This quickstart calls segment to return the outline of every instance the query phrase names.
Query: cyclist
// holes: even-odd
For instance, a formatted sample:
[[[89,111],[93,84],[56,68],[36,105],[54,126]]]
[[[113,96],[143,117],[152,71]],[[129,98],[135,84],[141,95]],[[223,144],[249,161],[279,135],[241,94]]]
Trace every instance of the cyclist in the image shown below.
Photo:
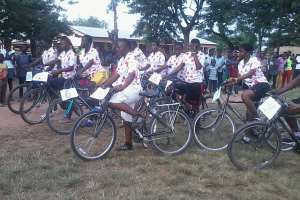
[[[43,64],[46,68],[46,66],[49,67],[45,64],[49,63],[57,58],[57,52],[52,46],[52,42],[50,41],[41,41],[41,45],[43,49],[45,49],[40,57],[36,59],[31,63],[27,65],[28,68],[37,66],[41,64]],[[56,69],[56,65],[53,69],[55,70]],[[49,70],[47,69],[45,68],[45,70]]]
[[[256,107],[255,106],[254,101],[258,101],[270,90],[270,86],[262,70],[262,65],[257,57],[250,57],[253,51],[253,47],[248,44],[241,44],[239,50],[239,57],[240,63],[239,61],[238,68],[239,74],[237,78],[231,78],[226,81],[227,85],[236,84],[242,81],[246,84],[247,89],[243,91],[241,97],[243,101],[246,106],[247,110],[246,114],[247,120],[252,120],[257,117]]]
[[[200,45],[200,41],[197,39],[192,39],[189,47],[189,51],[183,54],[183,56],[178,59],[178,64],[176,68],[173,72],[168,75],[171,76],[174,74],[177,74],[178,82],[175,82],[175,87],[179,94],[183,96],[184,102],[191,106],[189,102],[195,102],[193,101],[199,102],[201,94],[201,85],[204,79],[203,68],[205,60],[205,54],[199,51]]]
[[[90,80],[96,84],[100,84],[104,82],[106,78],[104,73],[105,73],[104,68],[102,67],[98,52],[94,47],[93,49],[93,40],[91,36],[85,35],[82,39],[81,44],[81,48],[82,48],[79,55],[79,59],[81,66],[81,68],[76,70],[76,74],[82,78],[86,78]]]
[[[274,90],[271,92],[279,95],[284,93],[287,91],[300,86],[300,75],[298,75],[298,76],[287,84],[282,88],[275,90]],[[290,102],[287,109],[285,112],[285,113],[290,114],[300,114],[300,96],[299,98],[292,100],[291,104]],[[297,139],[300,139],[300,130],[297,123],[297,118],[287,117],[285,118],[291,129],[295,135]]]
[[[148,59],[148,63],[145,68],[140,69],[141,71],[154,72],[160,73],[161,72],[166,69],[165,62],[165,57],[163,53],[159,50],[159,42],[152,42],[151,47],[151,52],[147,59]]]
[[[125,136],[125,143],[118,148],[118,150],[124,151],[133,149],[132,142],[132,129],[130,125],[134,120],[132,116],[138,117],[139,116],[144,116],[138,112],[134,108],[135,104],[140,98],[139,94],[142,90],[140,83],[140,80],[138,67],[138,63],[135,59],[130,53],[130,42],[127,40],[120,40],[117,49],[117,53],[120,58],[115,74],[110,77],[103,83],[101,87],[105,88],[109,87],[113,87],[113,89],[116,93],[114,94],[110,100],[110,105],[109,105],[112,109],[116,109],[121,111],[121,116],[124,120]]]
[[[51,74],[53,77],[50,81],[49,79],[49,84],[52,88],[56,90],[60,90],[63,89],[65,81],[70,78],[74,77],[76,73],[77,59],[77,57],[74,50],[73,51],[73,46],[69,38],[65,36],[64,35],[61,39],[61,47],[63,51],[60,54],[56,59],[45,64],[45,65],[50,66],[52,66],[59,63],[61,64],[61,69],[52,70]],[[60,74],[62,74],[62,77],[54,77]]]
[[[138,68],[141,69],[142,69],[146,67],[148,63],[147,64],[147,59],[144,53],[143,52],[138,46],[136,41],[131,41],[131,51],[128,53],[132,54],[132,55],[138,63],[139,64]]]

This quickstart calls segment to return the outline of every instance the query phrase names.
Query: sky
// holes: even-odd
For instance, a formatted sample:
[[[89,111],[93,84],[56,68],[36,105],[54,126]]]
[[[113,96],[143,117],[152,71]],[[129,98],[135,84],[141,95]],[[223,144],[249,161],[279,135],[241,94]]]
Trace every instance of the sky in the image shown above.
[[[111,12],[107,13],[107,7],[111,0],[77,0],[78,2],[79,3],[73,5],[69,5],[64,2],[59,4],[66,9],[65,13],[68,19],[69,20],[73,20],[80,17],[84,18],[88,18],[90,16],[94,16],[101,20],[102,20],[106,21],[108,25],[108,29],[111,30],[113,29],[113,13]],[[122,4],[118,4],[120,5],[117,7],[118,13],[118,26],[119,32],[123,32],[128,34],[129,35],[133,34],[134,28],[139,18],[139,15],[133,14],[129,14],[128,12],[129,10],[126,5]],[[190,38],[191,38],[195,37],[197,32],[193,31],[190,36]]]
[[[107,12],[107,8],[109,3],[110,3],[110,0],[78,0],[78,4],[70,5],[66,3],[61,3],[61,6],[67,10],[65,13],[67,16],[68,20],[73,20],[80,17],[84,18],[88,18],[90,16],[94,16],[101,20],[104,20],[108,25],[108,29],[111,30],[113,29],[113,12]],[[139,18],[139,16],[138,15],[128,14],[129,9],[128,9],[126,5],[122,4],[120,4],[117,9],[118,13],[118,27],[119,31],[125,32],[130,34],[133,33],[135,24],[136,24]]]

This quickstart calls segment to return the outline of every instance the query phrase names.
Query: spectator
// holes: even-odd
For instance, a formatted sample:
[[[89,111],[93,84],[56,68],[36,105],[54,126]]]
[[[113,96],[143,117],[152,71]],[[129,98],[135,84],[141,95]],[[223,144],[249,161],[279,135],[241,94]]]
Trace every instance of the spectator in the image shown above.
[[[300,54],[298,54],[297,56],[296,54],[295,61],[295,67],[294,74],[294,78],[300,74]]]
[[[7,79],[10,92],[13,88],[13,79],[15,75],[15,71],[14,67],[15,61],[15,53],[12,49],[11,51],[11,44],[12,43],[8,42],[5,44],[4,65],[5,63],[8,69],[8,72]]]
[[[227,61],[226,60],[226,65],[229,73],[229,77],[232,78],[237,78],[238,76],[238,55],[236,50],[234,51],[229,53]],[[234,91],[236,96],[238,93],[238,85],[236,84],[237,85],[233,85],[232,88]]]
[[[209,84],[209,77],[208,79],[209,74],[208,70],[209,70],[208,66],[211,64],[211,60],[215,58],[215,51],[214,49],[210,49],[209,52],[209,54],[205,56],[204,69],[204,73],[205,85],[208,86]]]
[[[212,58],[210,64],[207,68],[208,68],[209,76],[208,75],[209,83],[209,93],[211,94],[216,91],[218,82],[217,74],[218,69],[216,65],[216,59],[214,58]]]
[[[291,56],[291,52],[289,52],[291,51],[287,52],[287,57],[284,67],[284,71],[282,79],[282,87],[284,87],[284,85],[289,83],[291,81],[293,72],[293,60]]]
[[[285,59],[285,55],[283,54],[282,54],[276,59],[276,63],[275,63],[278,75],[277,74],[276,88],[281,88],[282,86],[282,78],[284,70]]]
[[[21,48],[21,52],[16,58],[16,70],[17,76],[19,80],[19,84],[21,84],[25,83],[27,70],[27,66],[31,63],[31,54],[30,56],[27,52],[27,45],[23,45]],[[23,97],[23,88],[20,88],[19,92],[19,96],[20,98]]]
[[[216,62],[216,66],[218,70],[218,75],[217,73],[218,79],[218,84],[219,88],[221,84],[222,84],[224,76],[223,78],[223,74],[225,67],[225,60],[223,56],[222,55],[222,50],[217,50]]]
[[[276,87],[276,83],[278,72],[276,65],[276,61],[277,57],[276,55],[273,55],[269,61],[268,79],[269,82],[272,81],[272,88],[275,89]]]
[[[6,98],[7,82],[7,67],[5,63],[4,65],[4,55],[2,54],[0,54],[0,107],[4,107],[6,103]]]

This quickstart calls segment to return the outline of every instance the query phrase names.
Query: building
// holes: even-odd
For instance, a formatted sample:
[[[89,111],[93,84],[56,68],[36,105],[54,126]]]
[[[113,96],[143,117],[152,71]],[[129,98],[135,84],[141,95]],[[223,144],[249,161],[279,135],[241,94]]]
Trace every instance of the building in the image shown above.
[[[89,35],[89,36],[93,37],[94,47],[100,50],[109,50],[111,47],[111,42],[109,38],[108,37],[108,31],[102,28],[98,28],[82,26],[70,26],[70,28],[73,33],[73,34],[69,36],[72,42],[75,47],[79,46],[81,42],[81,38],[85,35]],[[145,42],[139,37],[131,37],[130,33],[122,31],[119,31],[118,36],[121,39],[125,39],[134,40],[137,42],[141,49],[145,50],[146,46],[145,47]],[[201,38],[197,38],[199,39],[201,44],[202,50],[206,52],[210,49],[216,49],[216,43]],[[173,49],[174,44],[162,44],[162,45],[166,52],[170,53]]]

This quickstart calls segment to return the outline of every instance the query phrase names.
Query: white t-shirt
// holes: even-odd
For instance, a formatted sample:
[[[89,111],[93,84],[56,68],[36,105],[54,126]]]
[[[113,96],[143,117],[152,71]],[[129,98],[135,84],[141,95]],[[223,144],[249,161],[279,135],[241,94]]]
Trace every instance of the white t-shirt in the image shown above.
[[[251,87],[259,83],[265,82],[268,83],[268,82],[262,70],[262,65],[260,61],[259,61],[257,57],[251,57],[246,64],[245,62],[244,64],[244,60],[241,60],[238,65],[238,70],[240,75],[244,75],[250,72],[250,70],[256,69],[251,77],[244,80],[245,84],[249,87]]]
[[[296,69],[300,69],[300,56],[299,54],[296,58],[296,63],[297,61],[296,68]]]
[[[53,49],[55,48],[51,47],[49,49],[44,51],[42,55],[42,60],[43,64],[49,63],[50,62],[56,59],[57,57],[57,52]]]
[[[62,69],[67,68],[71,66],[73,66],[74,67],[72,71],[67,72],[63,72],[62,75],[65,79],[68,79],[74,77],[75,73],[76,75],[76,70],[77,58],[73,50],[71,49],[66,52],[64,51],[59,55],[58,59],[61,60],[61,67]]]
[[[143,52],[140,48],[136,47],[133,51],[129,52],[130,55],[134,57],[133,58],[137,61],[139,65],[138,68],[141,69],[142,69],[148,64],[147,59]]]
[[[104,68],[102,67],[98,52],[96,49],[91,47],[87,53],[85,53],[85,49],[84,49],[80,52],[79,59],[81,64],[85,67],[87,63],[91,60],[93,61],[93,63],[91,67],[86,70],[83,74],[84,75],[91,75],[96,72],[99,71],[104,70]]]
[[[148,57],[148,63],[150,64],[150,68],[147,70],[156,70],[161,66],[165,64],[165,57],[163,53],[159,51],[155,52],[152,52]]]
[[[198,52],[197,56],[199,61],[202,66],[202,68],[198,70],[196,69],[196,65],[192,52],[189,52],[185,53],[181,60],[181,63],[178,64],[184,63],[185,64],[182,70],[179,72],[177,77],[182,80],[188,83],[199,83],[203,82],[204,76],[203,72],[203,68],[205,60],[205,56],[202,52]]]
[[[135,86],[140,87],[140,77],[138,67],[138,63],[129,52],[125,57],[123,57],[118,61],[118,65],[116,71],[119,75],[119,77],[113,84],[113,86],[122,85],[126,82],[125,81],[129,74],[130,73],[134,72],[135,74],[134,80],[131,82],[129,86]]]

